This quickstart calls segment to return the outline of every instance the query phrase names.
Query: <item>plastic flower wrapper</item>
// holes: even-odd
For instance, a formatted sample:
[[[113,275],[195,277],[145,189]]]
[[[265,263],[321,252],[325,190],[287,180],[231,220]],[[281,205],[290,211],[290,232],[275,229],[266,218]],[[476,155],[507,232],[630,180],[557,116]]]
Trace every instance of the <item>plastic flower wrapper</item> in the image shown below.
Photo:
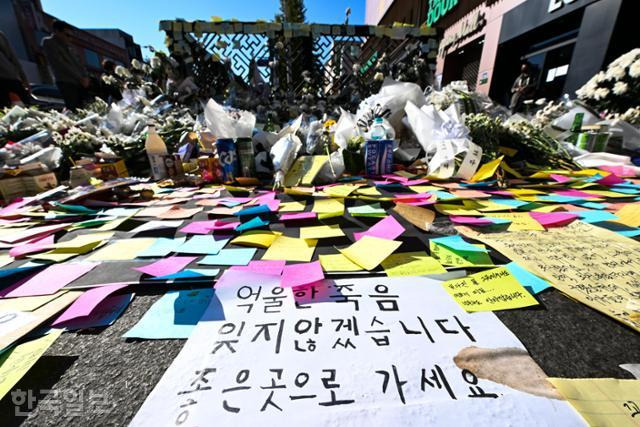
[[[357,125],[362,133],[368,132],[375,118],[381,117],[387,119],[398,135],[402,129],[402,119],[404,115],[404,109],[407,102],[411,102],[419,107],[425,104],[425,98],[420,86],[414,83],[403,82],[399,82],[386,78],[378,94],[373,95],[361,102],[356,113]]]
[[[277,142],[271,147],[270,152],[275,173],[274,178],[274,187],[282,187],[286,175],[292,165],[297,157],[303,145],[300,139],[296,134],[302,124],[303,116],[301,115],[292,123],[279,132]]]
[[[237,111],[229,112],[211,98],[207,103],[204,110],[205,123],[210,132],[214,134],[218,139],[223,138],[229,138],[233,139],[242,138],[251,138],[256,121],[255,115],[247,111]]]
[[[471,178],[480,165],[483,149],[469,139],[469,132],[462,122],[457,110],[452,103],[446,112],[436,110],[433,105],[427,105],[420,109],[409,101],[405,108],[409,124],[419,142],[426,154],[424,161],[428,162],[429,175],[436,178],[445,179],[453,177],[467,179]]]

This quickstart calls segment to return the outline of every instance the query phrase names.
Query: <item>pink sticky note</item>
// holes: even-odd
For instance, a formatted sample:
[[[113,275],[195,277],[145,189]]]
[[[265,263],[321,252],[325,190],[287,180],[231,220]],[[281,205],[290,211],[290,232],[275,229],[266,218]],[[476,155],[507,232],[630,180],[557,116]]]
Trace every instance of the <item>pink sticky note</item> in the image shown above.
[[[395,194],[394,196],[394,200],[398,200],[405,201],[403,200],[424,199],[430,199],[435,196],[434,195],[434,194],[427,192],[423,192],[425,193],[417,193],[399,194]]]
[[[611,174],[601,179],[596,181],[598,183],[602,185],[611,186],[617,184],[625,183],[626,181],[623,179],[612,173]]]
[[[115,284],[111,285],[91,288],[74,301],[70,307],[66,310],[53,322],[52,326],[55,326],[59,324],[75,318],[89,315],[103,300],[113,293],[127,286],[127,284]]]
[[[425,179],[413,179],[415,180],[411,180],[403,182],[402,183],[403,185],[408,186],[412,186],[424,184],[429,183],[429,180]]]
[[[550,174],[550,177],[557,182],[561,183],[565,183],[573,180],[572,179],[572,178],[566,176],[555,174]]]
[[[137,267],[133,269],[155,277],[158,277],[176,273],[182,270],[189,264],[194,261],[197,257],[191,257],[171,256],[173,257],[168,257],[142,267]]]
[[[21,209],[35,199],[31,197],[32,198],[22,198],[8,205],[0,210],[0,216],[9,216],[19,214]]]
[[[227,269],[223,274],[215,283],[215,289],[219,289],[227,287],[239,287],[240,285],[261,283],[260,284],[270,283],[274,281],[280,281],[279,277],[272,275],[243,270]]]
[[[545,213],[543,212],[529,212],[531,216],[543,226],[546,227],[562,226],[566,225],[574,220],[580,216],[568,213],[558,212]]]
[[[480,226],[485,226],[494,224],[492,221],[485,218],[472,217],[462,216],[450,216],[449,219],[453,222],[457,224],[462,224]]]
[[[410,180],[409,179],[409,178],[394,174],[385,174],[381,176],[388,180],[404,183]]]
[[[19,258],[25,256],[29,254],[40,252],[50,249],[54,243],[54,235],[50,235],[43,238],[39,238],[22,245],[14,247],[9,251],[9,255],[15,258]]]
[[[65,286],[92,270],[98,263],[82,262],[80,263],[73,263],[55,264],[48,267],[14,290],[5,295],[7,298],[44,295],[53,294]]]
[[[289,265],[286,265],[283,270],[281,284],[281,288],[301,286],[316,282],[324,279],[324,274],[319,260],[314,262]]]
[[[281,215],[279,219],[282,221],[305,220],[306,219],[315,219],[318,215],[314,212],[302,212],[298,213],[286,213]]]
[[[249,262],[248,266],[232,266],[231,269],[233,270],[248,271],[256,273],[274,275],[280,276],[281,275],[287,261],[281,260],[255,260]]]
[[[598,166],[598,168],[612,173],[620,177],[636,177],[636,170],[634,166],[620,165],[616,165],[614,166]]]
[[[0,242],[1,241],[8,243],[13,243],[22,242],[28,240],[32,240],[54,234],[54,233],[70,226],[67,222],[63,224],[57,224],[37,227],[31,228],[13,233],[0,238]]]
[[[376,237],[389,240],[394,240],[405,231],[404,227],[392,216],[388,216],[377,223],[368,230],[363,232],[354,233],[354,237],[356,241],[360,240],[362,237],[367,236]]]

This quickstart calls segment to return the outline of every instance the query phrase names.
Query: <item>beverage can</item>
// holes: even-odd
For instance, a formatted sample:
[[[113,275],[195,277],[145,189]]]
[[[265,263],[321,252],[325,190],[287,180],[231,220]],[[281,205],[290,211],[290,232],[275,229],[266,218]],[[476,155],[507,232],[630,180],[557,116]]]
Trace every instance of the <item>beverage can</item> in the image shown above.
[[[224,183],[229,183],[234,181],[237,175],[238,167],[237,155],[235,142],[231,139],[218,139],[216,142],[216,147],[222,173],[222,179]]]
[[[256,170],[253,146],[252,138],[238,138],[236,141],[236,146],[240,167],[240,175],[243,177],[256,177]]]
[[[180,156],[175,154],[165,155],[164,161],[169,178],[176,178],[184,175],[182,165],[182,161]]]
[[[584,150],[591,151],[598,133],[591,131],[587,132],[583,132],[579,134],[577,140],[576,144],[577,148],[583,149]]]
[[[365,172],[367,176],[378,176],[392,172],[393,156],[393,140],[368,140],[365,145]]]
[[[213,154],[198,156],[197,162],[202,178],[207,182],[221,182],[222,171],[219,164],[217,160]]]
[[[606,151],[606,148],[608,144],[611,134],[608,132],[602,132],[604,133],[599,133],[596,135],[592,150],[590,151],[595,152],[602,152]]]

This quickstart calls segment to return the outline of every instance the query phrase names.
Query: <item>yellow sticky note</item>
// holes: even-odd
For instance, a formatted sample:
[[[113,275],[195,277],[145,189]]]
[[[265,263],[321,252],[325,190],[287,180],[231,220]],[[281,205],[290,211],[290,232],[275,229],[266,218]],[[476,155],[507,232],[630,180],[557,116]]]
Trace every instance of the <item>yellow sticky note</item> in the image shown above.
[[[505,191],[507,191],[517,196],[527,196],[538,195],[542,195],[547,194],[543,192],[538,190],[525,188],[516,188],[512,189],[510,188]]]
[[[360,188],[357,190],[357,194],[371,196],[380,196],[381,194],[377,188],[375,187],[367,187],[365,188]]]
[[[270,247],[277,237],[283,233],[278,232],[262,230],[254,230],[246,232],[232,240],[231,243],[236,245],[266,248]]]
[[[390,240],[369,236],[364,236],[361,239],[345,249],[341,249],[340,252],[356,264],[367,270],[373,270],[383,261],[396,250],[400,247],[402,243],[398,241]]]
[[[447,204],[437,203],[435,207],[437,211],[445,215],[464,216],[483,216],[484,214],[476,210],[462,205],[451,204]]]
[[[470,182],[475,182],[487,180],[493,176],[498,168],[504,157],[505,156],[500,156],[500,157],[481,166],[476,172],[470,180]]]
[[[637,294],[637,286],[633,280],[640,265],[640,243],[612,231],[576,220],[566,226],[550,228],[544,232],[519,231],[515,232],[480,233],[468,227],[455,227],[464,236],[483,242],[532,273],[548,281],[556,288],[574,299],[606,314],[640,332],[640,306]]]
[[[305,202],[297,201],[294,201],[290,202],[286,202],[280,203],[279,207],[278,212],[282,213],[287,212],[301,212],[305,210],[306,204]]]
[[[116,229],[125,222],[137,214],[136,213],[140,210],[134,210],[129,216],[116,218],[112,221],[106,223],[96,229],[96,230],[101,231],[111,231]]]
[[[607,378],[589,379],[580,379],[546,378],[569,402],[580,414],[589,425],[604,427],[631,427],[640,425],[640,380],[627,380]]]
[[[0,255],[0,268],[13,262],[14,258],[8,255]]]
[[[131,260],[137,257],[137,255],[151,246],[156,240],[155,238],[136,238],[132,239],[117,240],[92,254],[87,259],[87,261],[106,261],[127,260]]]
[[[344,272],[361,271],[363,268],[353,262],[348,258],[341,253],[336,254],[324,255],[319,255],[319,259],[321,264],[324,271],[329,272]]]
[[[348,196],[359,188],[359,185],[347,184],[339,185],[327,187],[324,188],[323,192],[327,195],[331,197],[338,197],[343,198]]]
[[[311,261],[317,242],[316,240],[308,240],[283,236],[278,236],[264,254],[262,258],[264,260],[277,260],[296,261],[307,262]]]
[[[426,252],[410,252],[404,253],[392,254],[381,263],[388,277],[403,276],[419,276],[433,274],[441,274],[447,272],[445,268],[435,259],[427,255]]]
[[[331,238],[344,236],[344,233],[341,229],[339,225],[335,224],[336,225],[322,225],[318,226],[304,227],[300,228],[300,238],[305,239],[312,239]]]
[[[493,218],[505,219],[511,221],[511,223],[506,230],[511,231],[525,231],[529,230],[538,231],[545,231],[545,229],[538,221],[534,220],[528,212],[502,213],[496,213],[492,212],[489,216]]]
[[[37,361],[61,334],[62,330],[58,329],[54,329],[48,334],[43,336],[23,343],[3,353],[0,357],[0,399],[4,397]]]
[[[499,267],[468,276],[464,278],[447,281],[443,283],[444,288],[456,301],[463,308],[468,312],[488,311],[512,309],[535,305],[539,303],[524,288],[510,272],[509,270],[503,267]]]
[[[409,188],[413,191],[417,193],[434,192],[436,191],[440,191],[444,190],[440,187],[428,185],[416,185],[414,186],[409,186]]]
[[[476,251],[455,251],[443,245],[440,245],[430,240],[429,242],[431,255],[443,265],[454,267],[480,267],[484,266],[488,267],[495,266],[488,253]],[[485,248],[485,245],[474,245],[481,247]]]
[[[327,199],[316,199],[312,211],[318,213],[318,219],[325,219],[333,217],[340,216],[344,214],[344,203],[343,199],[336,199],[331,198]]]
[[[594,197],[598,197],[619,198],[628,198],[631,196],[628,194],[615,192],[611,191],[601,190],[582,190],[583,192],[594,195]]]
[[[0,299],[0,312],[19,311],[33,311],[60,297],[68,291],[62,290],[54,294],[48,295],[33,296],[13,298],[4,298]]]
[[[286,187],[290,187],[302,184],[303,185],[311,185],[316,176],[324,164],[329,160],[329,156],[302,156],[297,159],[288,172],[283,183]]]
[[[621,208],[621,209],[614,213],[619,219],[614,221],[631,227],[640,227],[640,204],[635,203],[631,204],[628,204]]]

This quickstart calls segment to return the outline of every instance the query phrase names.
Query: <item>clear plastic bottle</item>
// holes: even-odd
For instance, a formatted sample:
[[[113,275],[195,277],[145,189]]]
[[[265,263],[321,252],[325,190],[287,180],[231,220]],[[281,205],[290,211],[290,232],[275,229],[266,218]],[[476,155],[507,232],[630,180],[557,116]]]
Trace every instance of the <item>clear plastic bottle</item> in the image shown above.
[[[145,143],[145,149],[149,159],[152,178],[155,180],[161,180],[167,178],[168,176],[167,170],[164,161],[165,156],[169,154],[166,145],[161,137],[157,133],[154,125],[148,125],[147,137]]]
[[[370,136],[371,140],[383,140],[387,138],[387,132],[382,118],[375,118],[370,132]]]

